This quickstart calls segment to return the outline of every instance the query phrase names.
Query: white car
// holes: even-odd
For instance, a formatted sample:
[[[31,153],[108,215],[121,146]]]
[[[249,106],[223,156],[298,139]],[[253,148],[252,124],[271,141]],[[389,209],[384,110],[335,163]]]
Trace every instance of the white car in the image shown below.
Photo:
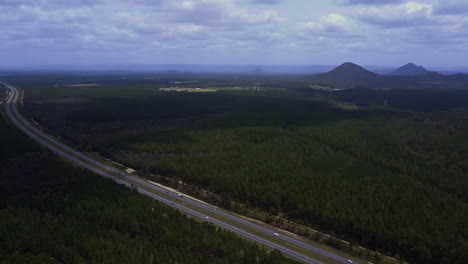
[[[273,233],[274,236],[279,237],[279,234],[275,232],[276,233]]]

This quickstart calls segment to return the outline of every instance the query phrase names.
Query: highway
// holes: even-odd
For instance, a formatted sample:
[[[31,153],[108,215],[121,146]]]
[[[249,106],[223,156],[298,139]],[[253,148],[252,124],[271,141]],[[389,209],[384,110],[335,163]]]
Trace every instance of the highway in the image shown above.
[[[186,196],[180,197],[179,193],[148,182],[142,179],[111,167],[98,160],[89,157],[69,147],[43,132],[24,118],[19,111],[17,104],[20,93],[18,88],[8,84],[0,83],[9,89],[10,92],[5,103],[6,115],[15,126],[32,138],[55,153],[67,160],[79,166],[90,170],[100,175],[113,180],[118,183],[135,189],[142,194],[178,209],[180,211],[204,221],[208,221],[220,227],[231,231],[256,242],[280,251],[294,259],[307,263],[319,264],[330,263],[357,263],[328,251],[313,246],[291,237],[283,233],[275,233],[275,228],[268,228],[247,220],[234,214]],[[321,256],[321,261],[315,259],[309,256],[308,252],[313,256]],[[300,247],[301,252],[297,252]],[[251,230],[255,231],[253,234]]]

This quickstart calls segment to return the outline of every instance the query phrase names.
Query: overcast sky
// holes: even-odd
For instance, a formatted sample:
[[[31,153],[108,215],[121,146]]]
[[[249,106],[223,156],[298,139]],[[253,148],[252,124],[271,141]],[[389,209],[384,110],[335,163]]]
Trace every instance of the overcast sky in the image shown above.
[[[445,67],[468,66],[468,0],[220,0],[16,0],[0,0],[0,66],[9,66],[51,64],[273,64],[338,64],[347,60],[366,65],[401,65],[408,62],[413,62],[427,66],[441,66]]]

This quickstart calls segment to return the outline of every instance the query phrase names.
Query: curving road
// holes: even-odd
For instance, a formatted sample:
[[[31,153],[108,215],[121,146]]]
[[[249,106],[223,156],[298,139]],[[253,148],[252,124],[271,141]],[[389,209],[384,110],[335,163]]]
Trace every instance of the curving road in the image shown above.
[[[293,258],[306,263],[319,264],[325,263],[303,254],[316,256],[320,256],[320,259],[327,259],[326,263],[357,263],[350,260],[308,244],[283,234],[276,234],[273,228],[267,228],[244,219],[234,214],[219,209],[203,202],[186,197],[181,197],[179,193],[148,182],[132,175],[128,174],[102,163],[83,154],[69,147],[41,131],[24,118],[19,111],[17,106],[17,102],[20,95],[18,88],[8,84],[0,83],[7,87],[10,91],[5,104],[6,113],[11,122],[22,131],[35,140],[55,153],[72,162],[105,177],[110,178],[118,183],[136,189],[141,193],[152,198],[175,208],[187,214],[212,223],[218,226],[233,232],[271,248],[276,249]],[[304,254],[296,251],[299,247]],[[253,235],[251,229],[255,231]]]

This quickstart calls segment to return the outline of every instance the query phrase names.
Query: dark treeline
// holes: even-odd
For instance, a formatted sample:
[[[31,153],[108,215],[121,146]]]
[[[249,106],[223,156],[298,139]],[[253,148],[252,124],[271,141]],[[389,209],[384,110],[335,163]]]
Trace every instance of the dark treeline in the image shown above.
[[[42,149],[28,138],[0,118],[0,263],[243,263],[293,263],[276,251],[269,253],[254,244],[239,238],[231,233],[218,229],[210,224],[197,222],[168,207],[117,184],[64,162],[51,153]]]
[[[151,97],[127,99],[105,98],[86,103],[82,109],[62,117],[62,126],[47,118],[46,105],[26,104],[27,109],[48,124],[50,129],[81,146],[82,150],[95,151],[144,172],[159,174],[179,179],[219,194],[227,207],[232,200],[292,219],[391,255],[398,256],[416,263],[468,263],[468,179],[467,175],[468,131],[466,109],[449,110],[464,107],[463,100],[448,101],[448,106],[423,107],[420,98],[427,104],[445,96],[457,98],[449,94],[430,93],[424,96],[424,91],[396,91],[390,96],[353,90],[337,94],[343,100],[371,106],[383,106],[384,100],[388,99],[389,109],[373,108],[349,111],[336,108],[324,103],[260,93],[174,94],[157,94]]]
[[[423,89],[395,89],[389,90],[369,89],[365,89],[353,89],[345,90],[335,93],[335,97],[339,100],[353,102],[362,106],[377,105],[384,106],[387,101],[387,106],[405,110],[430,112],[458,108],[468,108],[468,89]]]

